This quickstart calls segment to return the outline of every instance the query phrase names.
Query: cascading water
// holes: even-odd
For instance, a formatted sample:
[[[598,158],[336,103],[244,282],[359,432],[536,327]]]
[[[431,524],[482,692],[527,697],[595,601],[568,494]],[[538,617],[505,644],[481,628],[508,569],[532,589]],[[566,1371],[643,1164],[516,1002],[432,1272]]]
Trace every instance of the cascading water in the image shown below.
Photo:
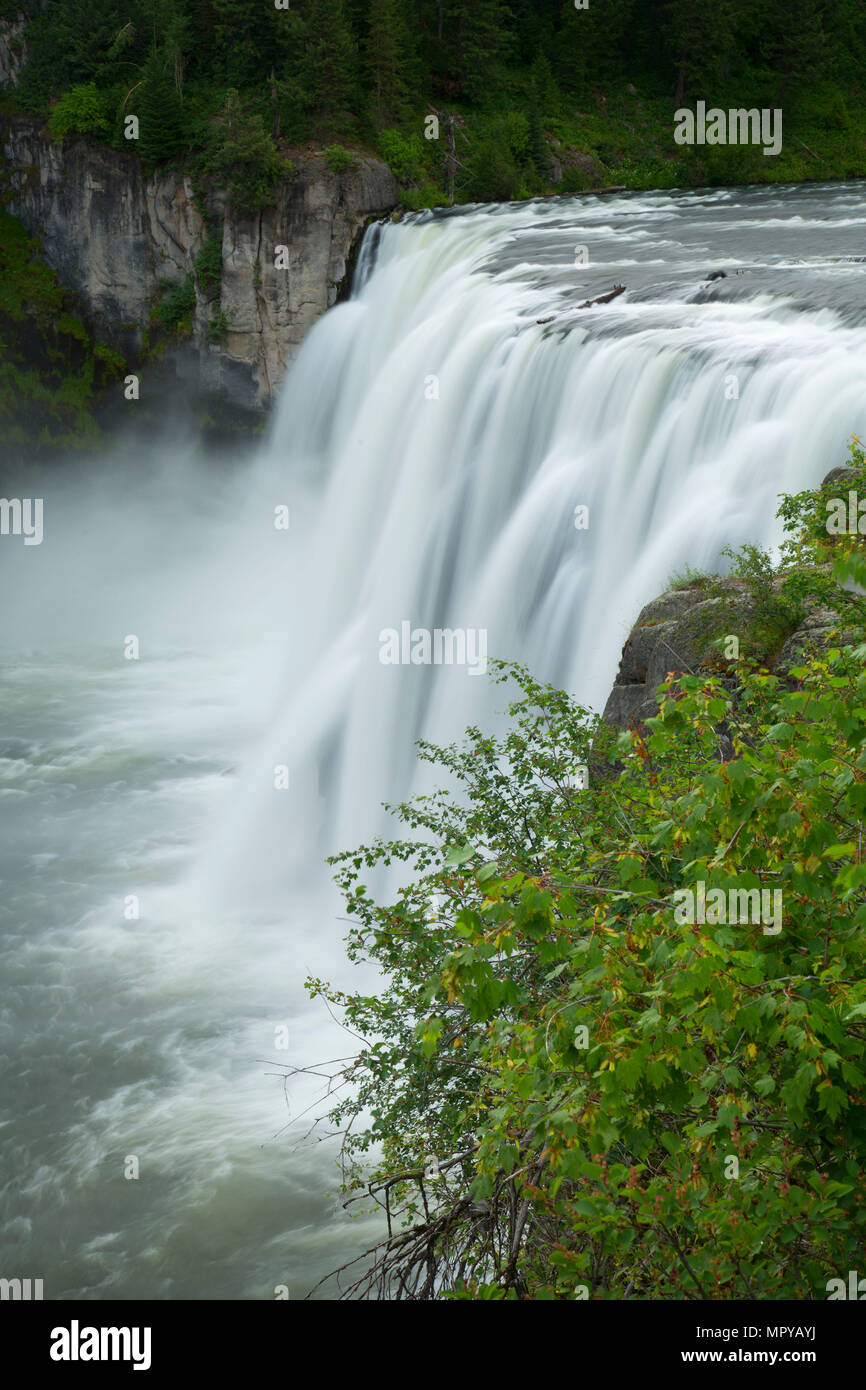
[[[353,981],[341,961],[339,912],[321,859],[385,828],[379,804],[427,786],[413,755],[414,739],[454,740],[469,721],[490,724],[502,702],[477,665],[382,664],[382,632],[403,628],[485,633],[489,656],[517,659],[597,708],[604,704],[630,622],[681,564],[712,565],[725,543],[778,541],[775,494],[818,482],[866,417],[862,185],[574,199],[419,216],[368,232],[353,296],[315,326],[287,380],[267,445],[253,464],[219,476],[188,456],[42,480],[46,539],[37,549],[2,540],[5,741],[0,749],[5,1006],[1,1022],[8,1103],[2,1197],[7,1222],[0,1274],[44,1277],[47,1297],[271,1298],[279,1285],[296,1296],[371,1237],[372,1219],[347,1228],[326,1194],[337,1186],[332,1148],[297,1142],[315,1083],[293,1083],[286,1108],[276,1062],[302,1066],[351,1048],[301,989],[307,972]],[[606,305],[578,307],[618,283],[628,292]],[[140,660],[123,659],[127,635],[140,638]],[[278,506],[290,507],[289,531],[274,528]],[[575,507],[588,508],[588,527],[575,527]]]

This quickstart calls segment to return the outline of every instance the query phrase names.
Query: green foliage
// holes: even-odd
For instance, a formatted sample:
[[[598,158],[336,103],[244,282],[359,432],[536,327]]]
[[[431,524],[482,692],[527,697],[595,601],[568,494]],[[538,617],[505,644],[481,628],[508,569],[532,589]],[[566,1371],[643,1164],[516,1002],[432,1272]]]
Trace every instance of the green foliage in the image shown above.
[[[325,150],[325,158],[329,169],[336,173],[343,172],[353,167],[355,162],[355,156],[349,151],[339,144],[331,144]]]
[[[237,91],[229,90],[221,115],[213,122],[209,135],[208,147],[201,161],[202,171],[226,188],[233,206],[240,212],[253,215],[273,200],[278,181],[290,175],[292,170],[291,163],[281,157],[272,138],[265,130],[261,115],[250,111]]]
[[[187,153],[212,157],[213,123],[234,91],[249,119],[260,121],[236,189],[252,211],[268,196],[252,170],[268,160],[262,142],[338,141],[372,149],[383,126],[411,142],[420,136],[426,111],[447,109],[459,123],[458,167],[446,166],[444,141],[425,150],[415,172],[401,180],[409,202],[448,202],[453,188],[457,201],[575,192],[607,182],[641,189],[866,176],[866,122],[856,55],[866,47],[866,9],[856,0],[814,6],[810,0],[775,0],[758,8],[749,0],[607,0],[584,11],[539,0],[311,0],[282,11],[264,0],[80,0],[67,4],[22,0],[27,58],[19,86],[5,93],[6,106],[49,114],[51,101],[81,87],[96,88],[108,106],[144,115],[141,150],[147,168]],[[755,146],[675,146],[671,102],[693,106],[698,98],[719,106],[785,107],[785,141],[780,155],[768,159]],[[549,139],[592,158],[582,169],[563,157],[564,178],[553,184]],[[515,117],[526,127],[526,145],[515,151],[506,128]],[[109,139],[99,116],[83,113],[92,134]]]
[[[48,128],[53,139],[59,141],[71,133],[95,135],[105,140],[109,137],[112,127],[112,114],[107,97],[92,83],[74,86],[61,97],[52,110]]]
[[[138,151],[145,166],[150,168],[170,160],[180,153],[186,143],[183,111],[179,94],[160,54],[154,53],[147,61],[141,78],[129,99],[125,114],[136,114],[139,120]]]
[[[705,588],[711,581],[713,576],[686,563],[682,568],[673,571],[667,581],[666,589],[674,589]]]
[[[471,176],[466,190],[471,201],[506,201],[518,198],[523,187],[525,174],[506,142],[498,135],[492,134],[479,142],[472,153]]]
[[[213,299],[219,294],[222,275],[222,229],[214,229],[209,235],[195,261],[195,276],[206,298]]]
[[[366,52],[366,65],[372,89],[375,124],[380,128],[408,115],[410,111],[413,80],[417,78],[414,49],[406,0],[370,0]]]
[[[419,745],[419,756],[440,768],[454,787],[395,807],[407,838],[373,843],[332,860],[353,926],[346,941],[351,961],[373,960],[386,981],[377,993],[347,994],[312,979],[309,989],[343,1010],[346,1022],[368,1045],[333,1078],[348,1088],[328,1118],[343,1130],[348,1191],[388,1191],[391,1220],[413,1236],[384,1243],[354,1288],[398,1297],[573,1298],[579,1285],[597,1299],[824,1299],[828,1280],[856,1267],[866,1234],[863,1091],[866,1080],[866,872],[860,842],[866,799],[866,599],[854,594],[857,644],[831,648],[779,678],[742,661],[736,690],[705,676],[685,676],[669,686],[648,734],[614,734],[564,693],[538,685],[523,668],[495,665],[494,680],[517,683],[506,732],[497,739],[471,727],[462,746]],[[849,538],[836,552],[831,583],[866,579],[866,542]],[[769,605],[777,595],[760,554],[747,552],[740,565]],[[716,903],[756,889],[774,911],[718,914]],[[403,885],[379,905],[365,884],[390,864]],[[699,882],[706,884],[707,910],[690,922],[679,909]],[[718,762],[718,728],[732,739],[729,761]],[[575,772],[589,768],[589,787],[578,791]],[[810,544],[797,527],[791,541]]]
[[[751,651],[761,660],[768,660],[777,653],[784,641],[800,624],[805,613],[802,603],[783,588],[781,577],[770,554],[751,543],[746,543],[736,552],[729,547],[724,547],[721,553],[732,561],[731,579],[713,578],[704,586],[708,597],[716,600],[715,606],[703,621],[703,649],[723,634],[735,634],[748,643]],[[744,596],[749,600],[744,607],[737,599]]]
[[[54,272],[41,259],[39,243],[10,215],[0,210],[0,425],[7,459],[19,455],[27,458],[95,446],[101,432],[94,413],[102,387],[125,368],[122,356],[111,348],[93,344],[87,331],[74,314],[74,299],[60,284]]]
[[[192,330],[192,319],[196,304],[195,277],[189,273],[181,283],[163,281],[160,287],[164,293],[164,297],[155,307],[152,314],[153,321],[167,332],[179,337],[188,337]]]
[[[228,322],[226,314],[222,308],[218,308],[213,314],[209,322],[206,332],[206,337],[208,342],[215,345],[224,342],[228,331]]]
[[[310,0],[305,33],[305,78],[309,100],[318,130],[339,130],[352,127],[355,123],[354,113],[359,95],[358,48],[347,17],[343,0]]]
[[[425,176],[423,139],[418,133],[407,136],[395,129],[384,129],[379,134],[379,147],[382,157],[389,166],[400,185],[411,185],[423,180]]]

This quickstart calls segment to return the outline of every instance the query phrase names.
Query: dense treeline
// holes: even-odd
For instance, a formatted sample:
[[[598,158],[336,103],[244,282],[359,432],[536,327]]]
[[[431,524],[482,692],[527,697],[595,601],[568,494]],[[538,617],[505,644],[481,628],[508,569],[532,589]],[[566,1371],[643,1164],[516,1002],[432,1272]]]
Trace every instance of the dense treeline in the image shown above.
[[[498,71],[503,66],[528,66],[543,55],[563,93],[584,98],[596,84],[624,79],[678,99],[739,91],[743,98],[763,102],[794,100],[824,75],[855,79],[861,75],[866,12],[859,0],[775,0],[757,7],[747,0],[601,0],[577,11],[572,0],[293,0],[291,8],[280,8],[271,0],[61,0],[12,0],[3,10],[28,14],[27,41],[31,53],[25,84],[28,97],[40,102],[76,83],[123,84],[143,71],[155,50],[181,90],[185,81],[259,89],[269,102],[276,82],[278,104],[298,127],[337,120],[344,124],[390,121],[423,96],[483,101],[495,94]]]
[[[509,196],[535,191],[550,180],[549,142],[557,133],[568,142],[574,135],[573,118],[584,115],[590,124],[577,144],[611,168],[647,151],[657,156],[661,123],[669,124],[672,105],[704,98],[711,103],[784,107],[786,118],[799,114],[804,129],[837,131],[859,122],[866,10],[861,0],[688,0],[593,0],[585,10],[565,0],[290,0],[232,0],[0,0],[0,15],[25,14],[27,59],[15,98],[27,109],[46,112],[65,97],[55,128],[59,136],[74,130],[120,141],[124,111],[142,117],[141,155],[152,162],[207,148],[228,100],[235,105],[230,135],[238,133],[264,158],[266,141],[288,144],[327,139],[370,146],[384,131],[399,131],[404,144],[385,141],[384,151],[410,187],[443,182],[441,168],[420,139],[429,105],[456,115],[457,196]],[[619,99],[625,90],[639,97],[625,109]]]

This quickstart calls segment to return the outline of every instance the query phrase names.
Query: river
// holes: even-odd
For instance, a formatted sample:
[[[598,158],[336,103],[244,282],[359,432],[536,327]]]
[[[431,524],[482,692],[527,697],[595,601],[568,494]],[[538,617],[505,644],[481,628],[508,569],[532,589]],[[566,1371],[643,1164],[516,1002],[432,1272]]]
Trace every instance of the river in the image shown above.
[[[576,197],[419,215],[367,231],[352,296],[317,323],[293,364],[261,450],[230,468],[199,457],[190,445],[135,446],[2,484],[45,503],[42,545],[1,537],[0,801],[2,1154],[0,1276],[43,1278],[46,1299],[263,1299],[303,1297],[319,1278],[377,1238],[377,1216],[340,1213],[335,1143],[308,1125],[320,1110],[321,1080],[282,1073],[351,1052],[353,1043],[302,988],[308,973],[356,984],[343,958],[341,912],[322,857],[386,829],[380,803],[429,786],[413,755],[414,739],[455,740],[468,722],[492,722],[504,701],[477,665],[383,664],[386,630],[485,632],[488,655],[518,660],[598,709],[604,704],[630,623],[678,566],[713,566],[724,544],[779,542],[775,494],[816,484],[866,426],[866,185],[846,184]],[[606,305],[578,307],[620,283],[627,291]]]

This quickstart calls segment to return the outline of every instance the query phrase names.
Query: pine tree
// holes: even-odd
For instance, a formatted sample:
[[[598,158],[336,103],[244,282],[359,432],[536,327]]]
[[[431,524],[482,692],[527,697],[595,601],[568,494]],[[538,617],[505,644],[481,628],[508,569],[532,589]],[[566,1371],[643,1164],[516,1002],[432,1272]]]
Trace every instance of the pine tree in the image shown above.
[[[136,18],[134,0],[74,0],[74,3],[66,3],[51,12],[49,21],[56,40],[56,52],[60,67],[59,80],[63,85],[109,80],[114,74],[116,62],[114,44],[121,30]]]
[[[406,15],[405,0],[371,0],[370,9],[366,67],[372,81],[377,125],[381,128],[404,119],[408,112],[413,79],[417,80],[415,56]]]
[[[734,43],[734,0],[664,0],[663,31],[676,67],[676,88],[673,94],[676,107],[702,99],[712,102],[725,80],[729,59]]]
[[[311,106],[316,120],[323,129],[328,130],[352,120],[352,112],[358,97],[358,53],[342,0],[312,0],[303,47],[302,59]]]
[[[548,180],[550,176],[550,159],[544,135],[539,94],[539,81],[534,74],[530,86],[530,94],[528,110],[528,151],[533,167],[541,179]]]
[[[211,39],[217,53],[219,76],[231,84],[254,85],[265,81],[273,64],[285,55],[287,34],[292,18],[290,12],[275,9],[273,1],[229,0],[210,0],[213,17],[213,31]]]
[[[454,15],[457,22],[457,74],[466,93],[472,99],[478,101],[489,98],[493,69],[505,40],[508,15],[501,0],[459,0],[454,7]]]
[[[148,60],[143,71],[142,79],[130,100],[128,110],[139,117],[138,150],[144,164],[150,168],[171,159],[184,146],[185,138],[183,110],[179,95],[161,54],[155,51]]]

